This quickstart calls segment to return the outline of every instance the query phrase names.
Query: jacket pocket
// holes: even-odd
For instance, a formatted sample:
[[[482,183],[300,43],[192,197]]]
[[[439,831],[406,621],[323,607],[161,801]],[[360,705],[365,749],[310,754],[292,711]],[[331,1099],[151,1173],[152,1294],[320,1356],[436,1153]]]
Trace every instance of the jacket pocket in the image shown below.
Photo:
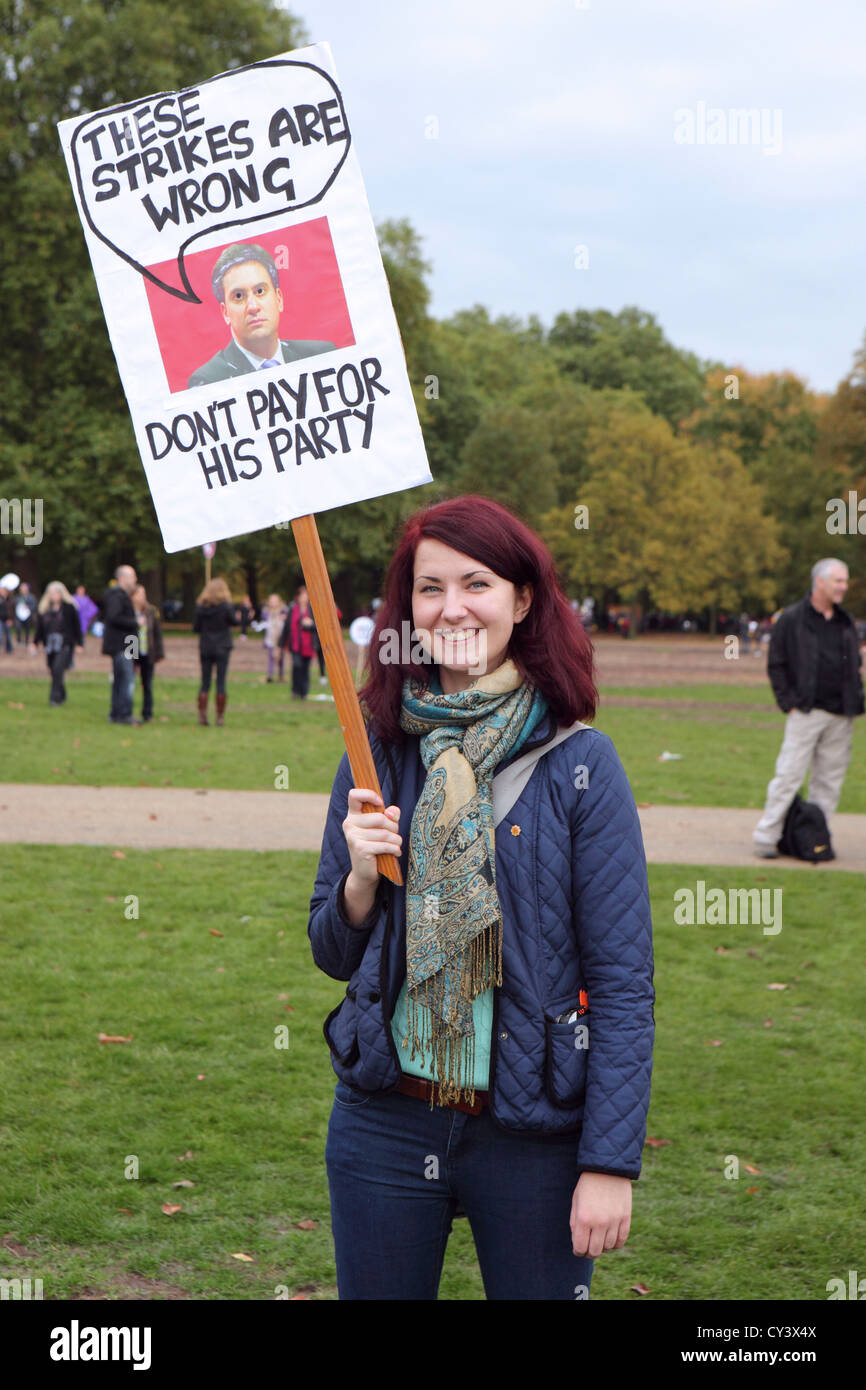
[[[557,1017],[577,1011],[580,1005],[576,1004],[569,1008],[557,1008],[553,1016],[545,1015],[546,1042],[544,1087],[548,1098],[558,1107],[572,1109],[582,1104],[585,1092],[588,1048],[589,1050],[589,1015],[587,1010],[572,1022],[555,1022]]]
[[[357,1014],[354,991],[347,990],[347,995],[327,1017],[323,1025],[324,1037],[336,1061],[344,1068],[350,1068],[358,1059],[360,1054],[357,1036]]]

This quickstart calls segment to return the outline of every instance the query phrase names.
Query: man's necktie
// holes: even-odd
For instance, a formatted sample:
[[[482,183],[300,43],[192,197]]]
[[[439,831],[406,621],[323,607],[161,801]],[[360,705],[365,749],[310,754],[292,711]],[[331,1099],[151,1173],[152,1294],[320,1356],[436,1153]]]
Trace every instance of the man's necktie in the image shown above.
[[[273,357],[262,362],[260,366],[259,370],[263,370],[274,366],[283,365],[282,359],[277,357]]]

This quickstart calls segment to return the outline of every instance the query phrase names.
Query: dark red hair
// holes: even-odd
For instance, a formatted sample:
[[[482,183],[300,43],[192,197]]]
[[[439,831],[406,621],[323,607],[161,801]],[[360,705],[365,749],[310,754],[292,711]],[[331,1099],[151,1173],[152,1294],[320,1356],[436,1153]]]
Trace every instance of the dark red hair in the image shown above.
[[[410,676],[429,684],[430,664],[381,662],[381,632],[413,633],[412,600],[416,548],[423,537],[434,539],[474,559],[518,588],[530,584],[533,592],[531,607],[522,621],[514,627],[508,652],[523,677],[543,694],[556,721],[563,725],[594,718],[598,697],[594,680],[592,643],[560,587],[551,554],[541,538],[501,504],[474,494],[439,502],[413,514],[405,524],[386,576],[383,601],[377,613],[369,651],[370,675],[359,696],[376,731],[387,742],[400,742],[404,736],[399,724],[403,680]]]

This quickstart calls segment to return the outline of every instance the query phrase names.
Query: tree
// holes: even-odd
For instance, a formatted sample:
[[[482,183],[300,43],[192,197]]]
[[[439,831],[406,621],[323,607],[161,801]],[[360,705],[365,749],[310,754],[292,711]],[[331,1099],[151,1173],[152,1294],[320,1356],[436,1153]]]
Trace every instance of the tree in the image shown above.
[[[605,388],[628,388],[643,395],[650,409],[663,417],[674,427],[701,404],[704,369],[696,355],[676,348],[668,341],[653,315],[633,306],[628,306],[615,315],[605,310],[579,310],[571,314],[561,313],[555,319],[547,341],[559,351],[563,373],[597,390]]]
[[[580,593],[617,591],[624,602],[676,611],[735,604],[748,596],[770,604],[774,588],[774,567],[780,559],[775,523],[763,511],[763,493],[749,479],[741,462],[732,452],[695,447],[639,401],[627,397],[610,411],[606,420],[590,430],[587,442],[588,472],[581,489],[579,505],[553,509],[542,521],[542,530],[567,581]]]
[[[848,505],[851,491],[855,494],[855,509],[866,500],[866,335],[855,356],[851,371],[838,387],[818,419],[818,461],[827,479],[827,499],[840,498]],[[861,614],[866,608],[866,576],[862,561],[864,540],[859,528],[859,514],[857,534],[825,534],[823,554],[835,556],[849,566],[851,583],[845,603]]]
[[[779,541],[787,556],[776,575],[779,600],[788,603],[802,595],[808,585],[810,566],[827,551],[826,500],[834,495],[833,469],[818,455],[819,422],[825,402],[792,373],[751,374],[739,367],[715,369],[707,375],[703,405],[684,423],[684,431],[695,441],[733,450],[742,460],[751,479],[763,490],[766,506],[779,523]]]

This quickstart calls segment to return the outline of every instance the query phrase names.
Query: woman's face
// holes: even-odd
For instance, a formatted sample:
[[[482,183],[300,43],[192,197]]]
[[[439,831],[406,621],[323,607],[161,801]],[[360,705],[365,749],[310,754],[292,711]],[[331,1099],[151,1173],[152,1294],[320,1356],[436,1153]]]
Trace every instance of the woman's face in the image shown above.
[[[531,602],[531,588],[518,589],[470,556],[455,550],[441,542],[425,537],[418,544],[415,555],[412,600],[413,626],[428,658],[438,663],[443,693],[452,693],[465,689],[478,677],[498,668],[506,658],[513,628],[528,612]]]

